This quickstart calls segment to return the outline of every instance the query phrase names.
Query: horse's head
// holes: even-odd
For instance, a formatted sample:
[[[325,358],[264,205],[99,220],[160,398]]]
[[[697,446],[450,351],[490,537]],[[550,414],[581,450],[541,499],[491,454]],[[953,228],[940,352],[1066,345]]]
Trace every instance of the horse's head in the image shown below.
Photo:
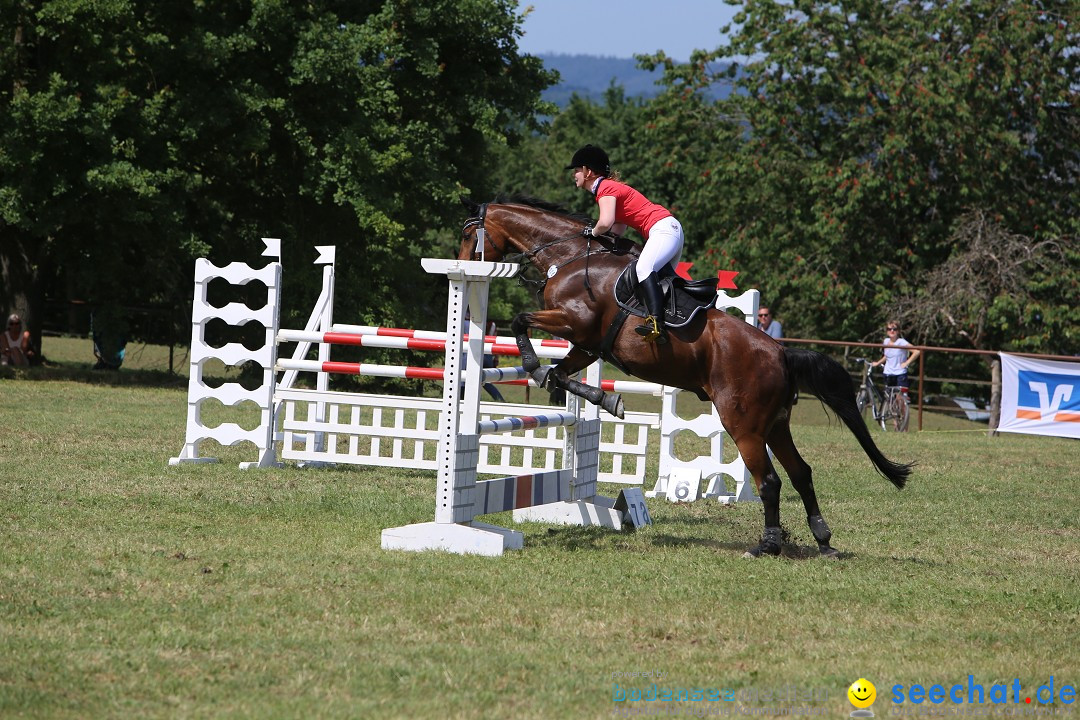
[[[489,233],[487,213],[489,207],[488,203],[481,204],[462,197],[461,202],[469,213],[469,218],[465,221],[462,231],[462,240],[457,259],[462,260],[470,260],[483,258],[488,261],[500,261],[510,250],[507,245],[507,235],[503,232]]]
[[[460,201],[470,214],[462,229],[462,241],[458,256],[460,260],[480,259],[481,250],[486,261],[499,261],[509,254],[519,252],[528,255],[541,245],[550,245],[554,241],[577,239],[588,218],[567,215],[561,208],[534,199],[517,197],[506,199],[499,197],[495,202],[479,204],[464,198]]]

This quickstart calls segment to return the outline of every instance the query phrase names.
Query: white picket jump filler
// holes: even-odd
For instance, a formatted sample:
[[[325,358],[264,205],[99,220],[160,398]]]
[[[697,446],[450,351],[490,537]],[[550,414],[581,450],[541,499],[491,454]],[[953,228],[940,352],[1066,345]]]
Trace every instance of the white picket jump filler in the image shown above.
[[[449,282],[443,408],[440,418],[435,521],[383,530],[382,548],[414,551],[435,550],[498,556],[506,550],[523,548],[523,536],[520,532],[480,522],[475,518],[491,512],[514,510],[515,519],[542,520],[567,524],[598,525],[621,530],[622,514],[614,509],[614,500],[596,495],[599,454],[600,422],[593,407],[590,419],[579,420],[578,409],[499,421],[479,421],[483,339],[482,330],[486,323],[489,284],[492,277],[512,277],[520,270],[517,264],[423,258],[422,264],[429,273],[445,274]],[[478,480],[479,440],[481,434],[519,430],[544,424],[567,427],[564,469],[489,480]],[[466,354],[468,362],[461,373],[464,323],[470,325]],[[464,319],[467,307],[472,319]],[[459,396],[463,382],[464,400]]]
[[[199,446],[203,440],[212,439],[223,445],[234,445],[247,441],[254,443],[259,451],[258,461],[251,463],[241,463],[242,468],[256,466],[263,467],[273,464],[275,454],[271,406],[275,384],[273,366],[279,320],[281,273],[280,239],[263,238],[265,249],[262,255],[276,260],[260,270],[235,262],[221,269],[203,258],[196,262],[189,373],[188,402],[185,444],[179,456],[170,458],[169,464],[217,462],[215,458],[200,456]],[[207,292],[210,282],[220,277],[233,285],[244,285],[253,281],[264,283],[267,289],[267,302],[260,310],[252,310],[242,303],[231,303],[221,308],[215,308],[207,302]],[[262,385],[253,390],[246,390],[238,383],[226,383],[217,388],[210,388],[203,380],[204,362],[217,358],[227,365],[235,366],[248,361],[258,362],[264,368]],[[213,319],[220,319],[231,325],[240,325],[252,321],[259,322],[265,329],[265,344],[257,350],[249,350],[240,343],[229,343],[216,350],[205,342],[206,325]],[[212,398],[232,407],[250,400],[261,407],[260,426],[249,431],[234,423],[226,423],[213,427],[204,426],[201,415],[204,402]]]
[[[683,419],[675,412],[680,390],[663,394],[661,434],[660,463],[657,482],[652,491],[646,491],[645,496],[694,501],[694,497],[682,498],[676,495],[677,475],[689,475],[690,479],[708,480],[709,484],[702,494],[704,498],[714,499],[723,504],[748,501],[761,502],[753,490],[750,473],[739,453],[727,463],[723,463],[723,437],[725,433],[716,408],[710,405],[710,412],[691,419]],[[742,312],[747,323],[754,322],[760,302],[759,290],[751,289],[736,297],[729,296],[724,290],[718,291],[716,307],[723,310],[734,308]],[[710,453],[690,460],[677,460],[675,453],[675,438],[681,432],[689,432],[710,440]],[[724,482],[724,475],[730,475],[736,482],[734,492],[728,492]]]

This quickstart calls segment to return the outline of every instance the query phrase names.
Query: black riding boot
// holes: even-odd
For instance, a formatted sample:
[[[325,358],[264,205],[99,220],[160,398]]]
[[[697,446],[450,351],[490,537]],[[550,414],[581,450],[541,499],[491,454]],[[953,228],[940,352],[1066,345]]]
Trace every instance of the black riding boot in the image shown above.
[[[645,304],[650,314],[642,325],[638,326],[635,331],[644,338],[645,342],[654,342],[658,344],[668,344],[668,339],[664,316],[665,306],[663,293],[657,275],[653,273],[640,282],[640,287]]]

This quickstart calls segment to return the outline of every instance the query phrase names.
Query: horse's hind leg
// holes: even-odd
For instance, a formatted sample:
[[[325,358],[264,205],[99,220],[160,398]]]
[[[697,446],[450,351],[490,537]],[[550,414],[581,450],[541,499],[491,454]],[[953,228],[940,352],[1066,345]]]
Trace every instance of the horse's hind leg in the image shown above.
[[[812,469],[803,459],[794,444],[788,422],[777,422],[769,436],[769,447],[788,474],[792,484],[799,494],[804,504],[809,526],[823,556],[834,557],[840,553],[830,546],[831,532],[821,515],[812,481]]]
[[[760,543],[746,552],[744,557],[759,557],[763,555],[779,555],[781,550],[782,530],[780,524],[780,514],[779,510],[781,481],[769,459],[762,436],[743,435],[738,438],[733,438],[743,460],[754,479],[759,496],[763,503],[765,526]]]
[[[597,357],[575,347],[554,367],[542,367],[527,332],[530,326],[551,332],[546,326],[536,321],[537,317],[549,313],[558,313],[562,311],[542,311],[537,313],[521,313],[513,319],[511,326],[522,360],[522,366],[540,386],[551,391],[561,388],[602,408],[617,418],[624,418],[624,408],[621,396],[616,394],[609,395],[600,388],[587,385],[569,377],[594,362]]]

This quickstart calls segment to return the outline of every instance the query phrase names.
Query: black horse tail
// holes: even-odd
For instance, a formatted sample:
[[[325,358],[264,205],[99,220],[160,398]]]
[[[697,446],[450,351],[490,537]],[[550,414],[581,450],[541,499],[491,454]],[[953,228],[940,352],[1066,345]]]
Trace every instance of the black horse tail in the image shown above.
[[[787,347],[784,351],[785,362],[792,384],[797,387],[804,388],[816,396],[841,419],[854,435],[878,471],[898,488],[903,488],[915,463],[902,464],[889,461],[877,447],[857,407],[852,379],[840,363],[825,355],[809,350]]]

